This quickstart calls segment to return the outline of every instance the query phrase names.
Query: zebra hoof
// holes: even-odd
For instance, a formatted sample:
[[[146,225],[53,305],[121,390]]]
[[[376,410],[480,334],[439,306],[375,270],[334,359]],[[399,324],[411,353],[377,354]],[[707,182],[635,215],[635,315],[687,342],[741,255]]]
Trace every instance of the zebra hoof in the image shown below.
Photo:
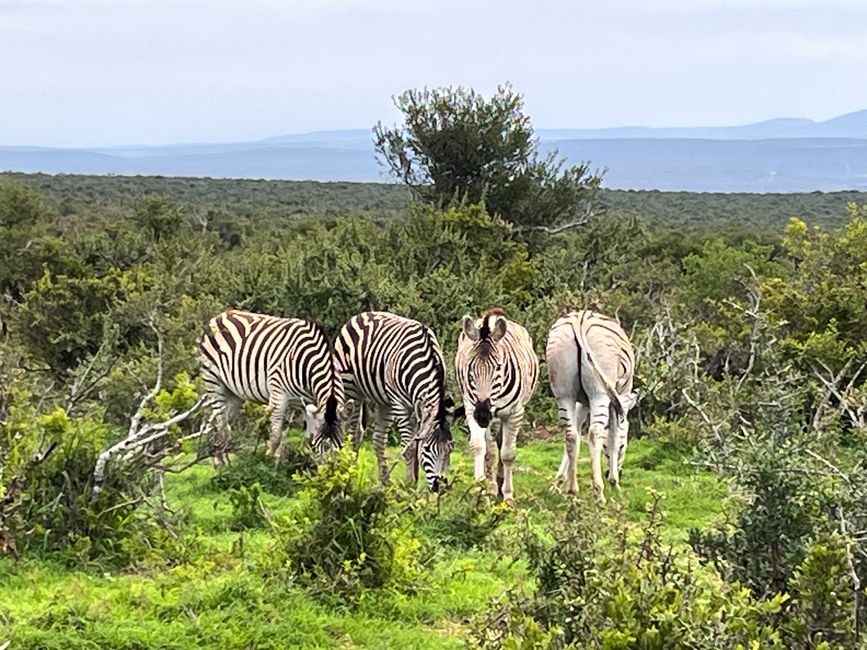
[[[509,507],[514,507],[515,505],[515,501],[514,497],[507,497],[509,498],[504,498],[503,501],[504,505],[508,506]]]

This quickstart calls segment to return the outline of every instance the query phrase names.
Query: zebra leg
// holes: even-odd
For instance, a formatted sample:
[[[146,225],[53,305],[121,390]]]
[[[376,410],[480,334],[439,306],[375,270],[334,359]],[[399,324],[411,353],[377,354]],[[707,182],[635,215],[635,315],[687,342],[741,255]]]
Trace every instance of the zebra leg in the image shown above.
[[[566,417],[561,419],[565,425],[564,452],[560,470],[555,481],[558,486],[566,479],[567,494],[576,494],[578,490],[577,485],[577,463],[580,451],[581,434],[587,415],[587,409],[580,403],[571,401],[566,407]]]
[[[576,465],[580,449],[580,442],[581,432],[586,415],[586,411],[582,405],[576,402],[571,397],[558,400],[558,410],[560,422],[564,430],[564,450],[560,465],[551,489],[558,490],[566,479],[568,493],[573,494],[577,493],[576,476]]]
[[[502,443],[500,451],[500,461],[503,467],[502,497],[505,503],[514,503],[513,481],[512,479],[513,473],[513,465],[515,458],[515,454],[517,435],[523,420],[524,413],[522,408],[516,408],[503,424],[503,430]]]
[[[606,429],[609,419],[610,400],[606,394],[592,398],[590,405],[590,424],[588,434],[588,444],[590,449],[592,478],[594,490],[601,501],[605,501],[602,475],[601,460],[602,450],[606,434]]]
[[[228,463],[228,454],[226,450],[231,438],[231,420],[239,409],[241,402],[235,395],[220,393],[214,393],[214,408],[218,413],[216,429],[210,442],[210,446],[212,450],[212,464],[215,469]]]
[[[363,441],[364,429],[364,425],[363,421],[364,415],[364,405],[361,400],[351,399],[346,402],[345,413],[346,430],[352,432],[353,440],[353,451],[358,451]]]
[[[618,417],[615,413],[610,413],[610,421],[608,443],[608,480],[611,485],[619,489],[622,469],[628,438],[628,420],[624,414],[623,418]]]
[[[486,475],[489,481],[489,490],[492,495],[497,496],[500,492],[502,480],[502,462],[498,458],[498,453],[502,443],[502,422],[499,418],[495,418],[487,430],[486,435],[486,446],[485,459]]]
[[[391,415],[389,406],[377,406],[376,411],[374,428],[372,439],[378,465],[380,480],[383,484],[387,484],[389,480],[389,470],[386,453],[387,431],[389,425],[391,421]]]
[[[403,448],[403,454],[406,465],[406,480],[409,485],[416,486],[418,479],[418,455],[419,441],[413,438],[412,414],[403,410],[398,410],[394,414],[400,436],[401,444]]]
[[[365,430],[365,425],[366,407],[363,401],[358,401],[356,404],[357,413],[355,431],[355,439],[353,442],[353,449],[357,452],[363,442]]]
[[[282,454],[284,441],[283,430],[285,415],[289,400],[287,395],[272,390],[267,408],[270,412],[271,429],[266,449],[266,455],[273,456],[279,461]]]
[[[487,446],[486,441],[487,433],[486,429],[480,426],[469,412],[466,415],[467,424],[470,432],[470,441],[469,445],[474,461],[474,477],[477,481],[485,479],[486,475],[485,470],[485,459]]]

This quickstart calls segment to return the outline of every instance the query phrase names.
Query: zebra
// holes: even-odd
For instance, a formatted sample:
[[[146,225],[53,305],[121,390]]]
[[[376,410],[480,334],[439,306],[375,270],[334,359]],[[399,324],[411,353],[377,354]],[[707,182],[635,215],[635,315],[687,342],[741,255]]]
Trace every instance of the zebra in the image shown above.
[[[628,439],[628,420],[626,416],[637,399],[632,389],[635,360],[633,347],[621,326],[614,320],[596,312],[587,310],[569,313],[557,320],[549,332],[546,351],[550,385],[557,403],[561,423],[565,428],[565,448],[553,488],[559,488],[565,477],[569,494],[577,492],[576,477],[576,462],[579,454],[581,432],[589,416],[588,444],[590,449],[593,486],[600,499],[604,500],[601,464],[601,454],[604,448],[608,461],[608,482],[618,487]]]
[[[267,404],[270,411],[271,428],[266,453],[279,459],[282,453],[284,416],[288,406],[302,405],[306,434],[310,439],[314,453],[321,458],[330,448],[342,445],[340,418],[344,403],[344,389],[335,362],[330,340],[323,326],[312,320],[271,316],[230,309],[213,317],[198,342],[200,366],[211,406],[221,420],[220,427],[228,434],[230,417],[244,400]],[[215,465],[223,463],[224,453],[215,456]]]
[[[345,387],[347,399],[357,402],[358,432],[362,434],[360,419],[365,408],[372,407],[374,422],[373,442],[381,481],[387,483],[390,473],[386,456],[386,432],[392,420],[397,422],[406,463],[408,483],[417,484],[419,463],[424,471],[429,490],[436,492],[447,485],[446,479],[453,442],[450,428],[453,403],[447,393],[445,363],[437,338],[430,328],[414,320],[386,312],[364,312],[351,318],[340,331],[335,346],[337,362]]]
[[[475,320],[469,315],[463,316],[455,362],[457,380],[463,399],[463,413],[466,418],[470,433],[470,446],[474,459],[474,476],[478,480],[488,476],[490,491],[495,494],[501,491],[504,502],[512,502],[514,498],[512,473],[517,435],[523,420],[525,406],[534,393],[539,373],[539,363],[534,351],[532,339],[524,327],[507,319],[503,310],[496,308],[486,311],[480,320]],[[502,485],[493,474],[494,446],[497,437],[493,430],[502,431],[498,466],[502,475]]]

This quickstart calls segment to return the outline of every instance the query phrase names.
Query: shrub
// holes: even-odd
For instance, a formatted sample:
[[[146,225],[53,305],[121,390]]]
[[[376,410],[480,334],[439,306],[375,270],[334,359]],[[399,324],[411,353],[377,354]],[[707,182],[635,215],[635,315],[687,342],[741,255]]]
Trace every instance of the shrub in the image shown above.
[[[299,485],[293,476],[309,474],[317,466],[308,447],[285,444],[283,456],[279,464],[275,462],[274,457],[266,456],[263,450],[243,450],[210,479],[210,488],[217,491],[237,490],[257,483],[262,491],[276,495],[290,495],[297,491]]]
[[[7,421],[0,424],[0,452],[4,452],[9,465],[0,476],[4,483],[0,497],[13,485],[17,496],[0,518],[0,536],[15,548],[59,554],[71,563],[122,566],[149,564],[177,560],[186,553],[185,547],[173,532],[174,523],[162,509],[150,507],[147,498],[154,486],[154,475],[109,472],[98,496],[93,495],[93,473],[97,458],[108,443],[110,432],[105,425],[86,418],[70,418],[62,408],[38,416],[27,403],[10,405]],[[42,462],[23,462],[31,458],[39,458]]]
[[[392,490],[379,485],[375,472],[367,472],[348,445],[330,454],[313,475],[296,477],[302,487],[299,497],[302,504],[297,512],[276,522],[277,545],[274,556],[281,570],[319,596],[350,600],[357,598],[363,588],[388,588],[403,592],[414,591],[420,584],[422,562],[420,541],[410,534],[398,515]]]
[[[782,647],[779,634],[766,623],[768,616],[779,610],[785,598],[780,597],[766,601],[754,601],[745,590],[725,585],[697,571],[690,552],[663,546],[660,538],[661,516],[658,496],[650,506],[641,536],[632,543],[624,512],[597,510],[596,506],[580,500],[573,503],[545,534],[526,532],[523,547],[536,586],[530,596],[513,591],[494,603],[489,611],[474,622],[468,645],[475,648],[704,648],[735,647]]]
[[[466,487],[454,480],[448,491],[439,493],[431,506],[427,495],[415,514],[417,525],[439,544],[462,549],[467,549],[483,545],[500,526],[512,511],[507,504],[499,503],[490,494],[486,486],[475,481]]]
[[[258,483],[254,483],[248,487],[242,486],[230,490],[229,497],[233,510],[229,526],[231,530],[238,531],[253,528],[262,527],[267,524],[270,513],[261,501],[261,488]]]

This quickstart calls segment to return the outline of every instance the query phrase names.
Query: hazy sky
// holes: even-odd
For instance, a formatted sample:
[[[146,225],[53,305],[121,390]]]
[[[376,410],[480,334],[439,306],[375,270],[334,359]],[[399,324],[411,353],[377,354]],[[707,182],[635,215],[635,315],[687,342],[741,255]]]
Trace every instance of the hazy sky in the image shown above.
[[[0,0],[0,144],[83,145],[244,140],[307,130],[368,127],[380,119],[392,123],[397,116],[390,97],[409,87],[463,84],[488,92],[507,79],[523,95],[536,127],[659,126],[731,125],[784,115],[824,119],[867,106],[867,0],[605,0],[585,1],[507,0],[282,0]]]

